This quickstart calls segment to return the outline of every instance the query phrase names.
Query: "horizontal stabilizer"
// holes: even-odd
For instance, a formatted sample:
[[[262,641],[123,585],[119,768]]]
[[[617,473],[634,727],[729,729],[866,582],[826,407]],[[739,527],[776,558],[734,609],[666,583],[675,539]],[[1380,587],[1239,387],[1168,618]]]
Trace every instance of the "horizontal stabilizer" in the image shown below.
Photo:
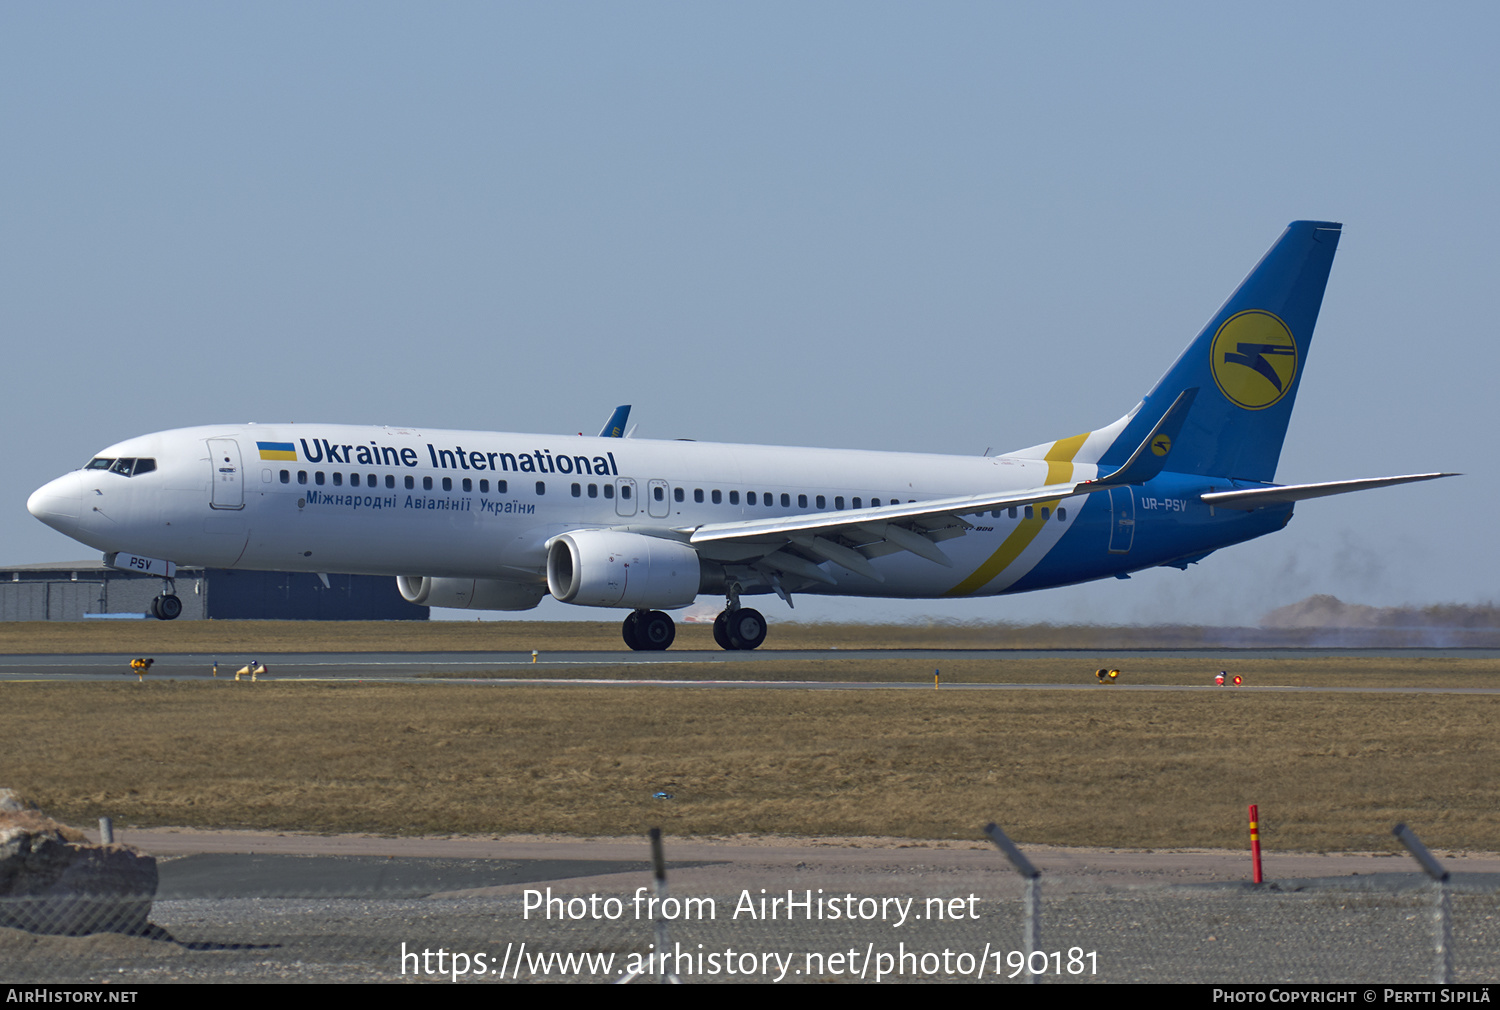
[[[1430,473],[1357,480],[1282,486],[1204,493],[1199,499],[1214,507],[1250,511],[1267,506],[1291,503],[1302,500],[1459,475],[1455,473]]]

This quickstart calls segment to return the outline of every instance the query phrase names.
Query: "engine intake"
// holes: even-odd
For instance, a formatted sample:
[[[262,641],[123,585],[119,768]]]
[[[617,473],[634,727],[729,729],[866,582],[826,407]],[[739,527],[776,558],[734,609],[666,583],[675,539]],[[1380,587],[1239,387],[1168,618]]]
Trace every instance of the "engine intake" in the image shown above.
[[[549,541],[547,565],[548,590],[559,601],[583,606],[673,609],[690,605],[699,593],[701,580],[699,555],[690,545],[647,535],[608,530],[582,530],[561,535]]]

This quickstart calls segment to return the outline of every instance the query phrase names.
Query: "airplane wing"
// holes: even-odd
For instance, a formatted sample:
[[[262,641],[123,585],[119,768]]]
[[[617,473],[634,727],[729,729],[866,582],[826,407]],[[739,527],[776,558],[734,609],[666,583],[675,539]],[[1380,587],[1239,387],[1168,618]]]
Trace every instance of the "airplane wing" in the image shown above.
[[[868,508],[712,524],[678,530],[689,535],[689,542],[712,556],[760,558],[759,564],[828,584],[836,581],[818,566],[824,559],[877,581],[884,581],[868,559],[904,550],[949,568],[953,562],[936,546],[936,542],[961,535],[973,525],[962,517],[1006,508],[1037,504],[1147,481],[1160,472],[1197,392],[1195,388],[1183,391],[1125,463],[1110,474],[1093,480],[1046,485],[1019,491],[951,497]]]
[[[1444,472],[1332,482],[1276,486],[1205,493],[1199,496],[1201,501],[1212,506],[1247,511],[1272,505],[1292,503],[1297,501],[1407,483],[1436,479],[1461,474]]]

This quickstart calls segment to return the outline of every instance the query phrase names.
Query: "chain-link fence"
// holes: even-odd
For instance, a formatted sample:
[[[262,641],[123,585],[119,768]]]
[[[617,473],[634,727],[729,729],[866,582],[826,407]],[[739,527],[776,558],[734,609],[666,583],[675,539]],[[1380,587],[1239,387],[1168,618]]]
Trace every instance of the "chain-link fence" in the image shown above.
[[[1041,982],[1426,983],[1442,977],[1438,887],[1417,873],[1295,881],[1125,888],[1044,882],[1035,949],[1026,957],[1022,900],[1010,868],[978,876],[915,870],[859,878],[778,869],[725,886],[685,883],[657,892],[647,863],[633,870],[585,879],[496,888],[470,887],[418,896],[378,892],[314,896],[304,880],[297,895],[158,897],[149,909],[149,925],[121,932],[84,932],[142,910],[118,897],[47,904],[31,898],[0,901],[0,977],[9,982],[328,981],[614,981],[635,973],[650,979],[666,972],[683,981],[1031,981],[1033,969]],[[1476,874],[1449,882],[1451,982],[1488,982],[1500,979],[1500,883]]]

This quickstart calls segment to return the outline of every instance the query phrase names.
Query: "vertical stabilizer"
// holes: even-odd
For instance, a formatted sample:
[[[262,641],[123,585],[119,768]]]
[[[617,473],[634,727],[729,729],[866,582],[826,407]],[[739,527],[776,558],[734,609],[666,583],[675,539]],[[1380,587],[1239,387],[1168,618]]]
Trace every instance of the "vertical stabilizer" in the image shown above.
[[[1273,480],[1342,227],[1332,222],[1294,221],[1132,413],[1109,426],[1065,442],[1079,441],[1073,463],[1097,463],[1101,473],[1122,466],[1183,393],[1196,387],[1199,391],[1172,446],[1166,467],[1172,471],[1266,482]],[[1035,447],[1018,455],[1050,453],[1062,442]]]
[[[1158,383],[1100,459],[1101,468],[1123,462],[1182,391],[1196,386],[1201,390],[1171,452],[1170,470],[1267,482],[1273,479],[1341,231],[1340,223],[1299,221],[1292,223]]]

